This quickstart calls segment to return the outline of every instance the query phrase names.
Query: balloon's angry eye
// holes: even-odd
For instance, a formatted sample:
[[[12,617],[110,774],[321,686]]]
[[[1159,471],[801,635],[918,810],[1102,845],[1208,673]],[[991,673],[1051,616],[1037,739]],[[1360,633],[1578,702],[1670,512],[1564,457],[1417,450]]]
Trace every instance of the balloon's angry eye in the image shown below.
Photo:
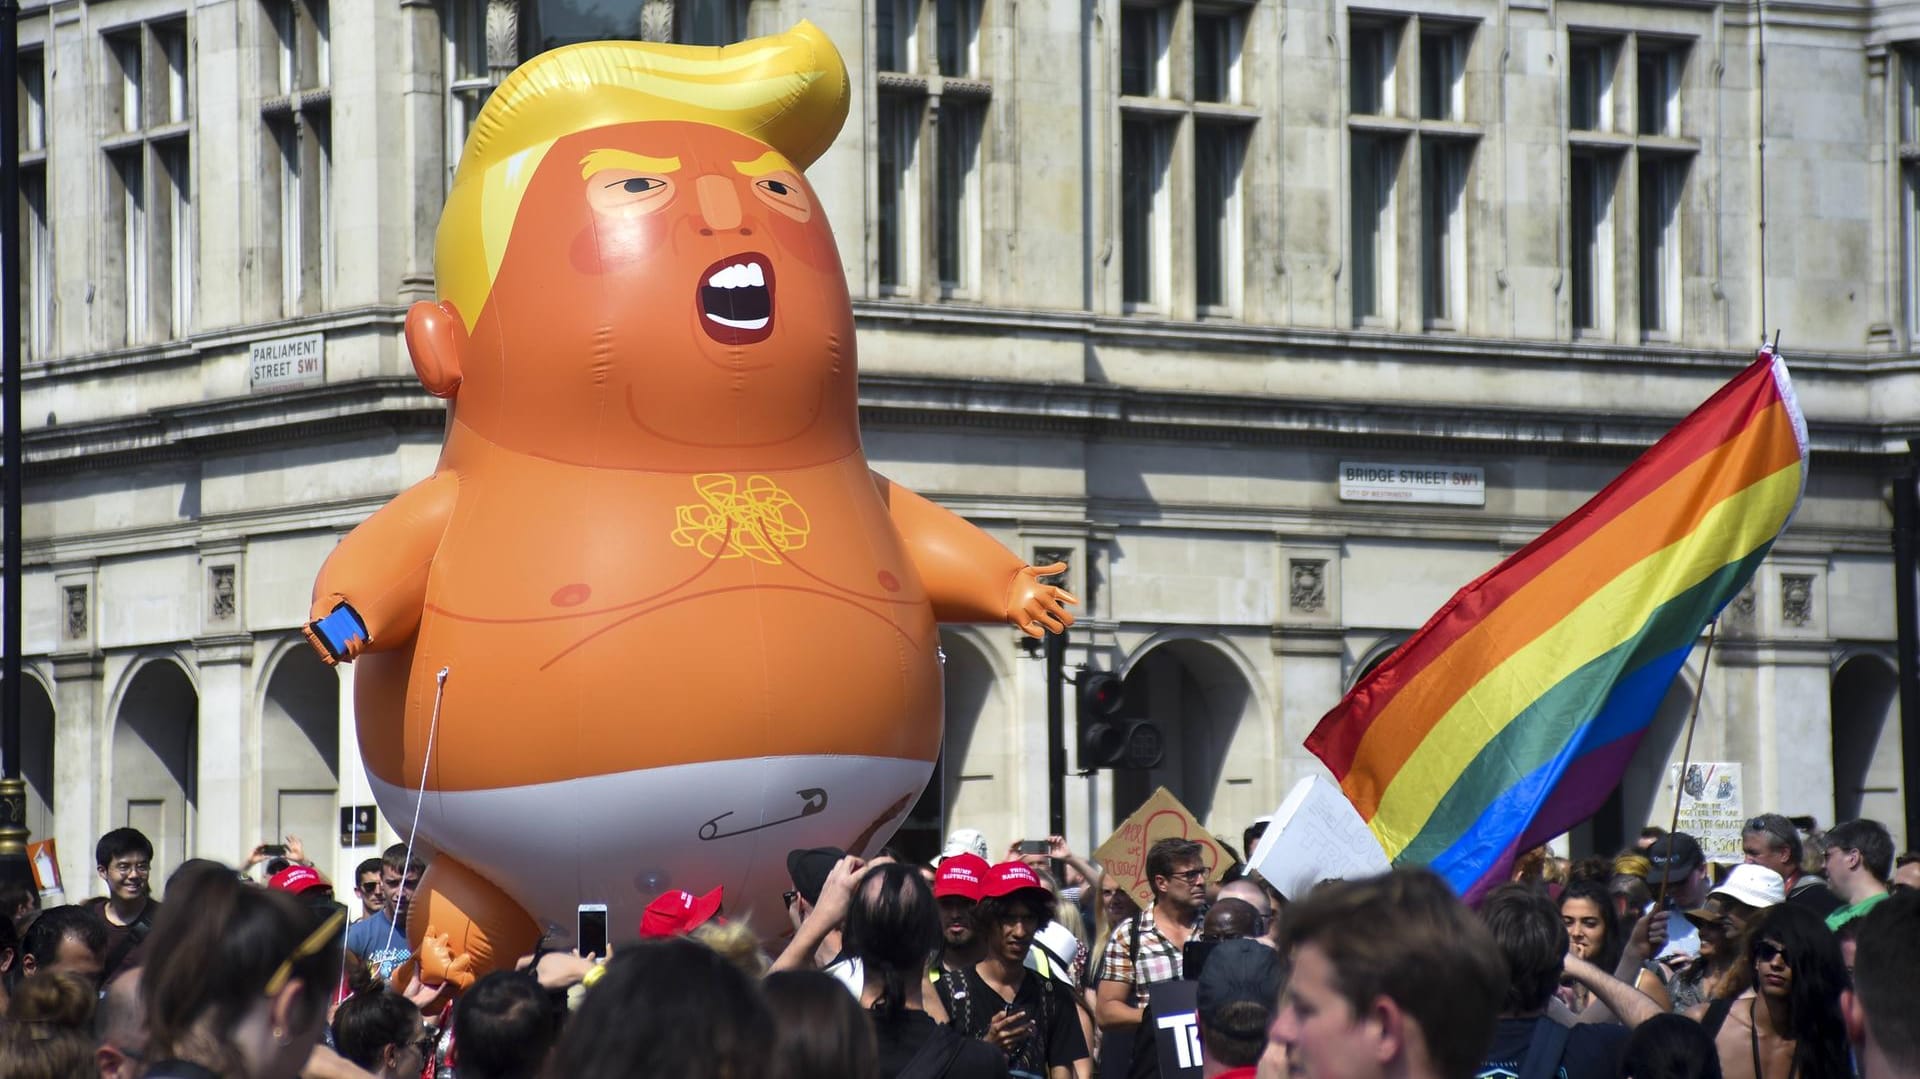
[[[666,186],[663,180],[646,177],[635,177],[620,182],[619,186],[626,192],[632,194],[638,194]]]

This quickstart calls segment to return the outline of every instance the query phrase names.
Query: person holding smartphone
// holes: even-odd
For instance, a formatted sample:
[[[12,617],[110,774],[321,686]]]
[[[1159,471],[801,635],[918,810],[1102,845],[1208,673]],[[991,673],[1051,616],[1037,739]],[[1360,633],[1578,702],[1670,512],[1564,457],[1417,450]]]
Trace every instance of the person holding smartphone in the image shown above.
[[[1009,1074],[1017,1079],[1074,1079],[1091,1075],[1092,1065],[1071,989],[1058,981],[1044,977],[1024,965],[1037,931],[1054,917],[1055,898],[1029,866],[1018,860],[991,866],[973,914],[986,951],[980,961],[955,973],[967,984],[955,988],[949,1015],[954,1029],[1000,1048],[1007,1056]]]

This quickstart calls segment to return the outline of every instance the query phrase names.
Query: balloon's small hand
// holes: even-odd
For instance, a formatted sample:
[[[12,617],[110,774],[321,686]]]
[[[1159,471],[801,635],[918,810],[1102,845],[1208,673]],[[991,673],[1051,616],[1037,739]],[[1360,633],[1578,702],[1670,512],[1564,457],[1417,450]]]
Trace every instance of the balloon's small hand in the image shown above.
[[[1006,619],[1018,628],[1034,638],[1043,638],[1046,632],[1062,632],[1076,620],[1066,605],[1077,605],[1080,601],[1065,589],[1042,582],[1040,578],[1066,572],[1067,563],[1055,563],[1044,567],[1025,566],[1018,571],[1009,589]]]
[[[347,602],[341,601],[324,614],[317,614],[301,631],[325,663],[330,666],[342,661],[351,662],[364,651],[369,642],[368,630],[360,616]]]
[[[476,980],[471,968],[471,957],[463,953],[457,957],[452,954],[450,935],[439,932],[430,925],[421,943],[419,977],[428,986],[451,984],[462,991],[467,988]]]

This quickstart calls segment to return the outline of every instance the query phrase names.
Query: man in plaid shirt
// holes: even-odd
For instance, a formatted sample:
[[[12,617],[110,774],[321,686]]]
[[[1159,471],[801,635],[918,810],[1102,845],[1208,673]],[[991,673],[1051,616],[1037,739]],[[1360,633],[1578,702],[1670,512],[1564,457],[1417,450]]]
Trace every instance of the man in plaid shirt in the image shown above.
[[[1181,979],[1184,946],[1197,931],[1206,880],[1202,846],[1187,839],[1166,838],[1153,843],[1144,862],[1154,900],[1149,908],[1115,927],[1109,940],[1099,974],[1095,1017],[1103,1030],[1139,1026],[1152,983]]]

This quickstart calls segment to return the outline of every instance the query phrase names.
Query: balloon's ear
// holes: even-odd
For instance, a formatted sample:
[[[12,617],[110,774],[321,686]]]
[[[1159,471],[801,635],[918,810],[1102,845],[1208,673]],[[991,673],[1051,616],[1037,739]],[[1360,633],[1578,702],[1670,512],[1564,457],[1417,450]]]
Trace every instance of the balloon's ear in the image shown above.
[[[413,304],[406,317],[405,336],[415,370],[425,389],[435,397],[450,398],[455,395],[462,379],[461,356],[468,346],[468,335],[462,318],[450,302],[432,303],[421,301]]]

